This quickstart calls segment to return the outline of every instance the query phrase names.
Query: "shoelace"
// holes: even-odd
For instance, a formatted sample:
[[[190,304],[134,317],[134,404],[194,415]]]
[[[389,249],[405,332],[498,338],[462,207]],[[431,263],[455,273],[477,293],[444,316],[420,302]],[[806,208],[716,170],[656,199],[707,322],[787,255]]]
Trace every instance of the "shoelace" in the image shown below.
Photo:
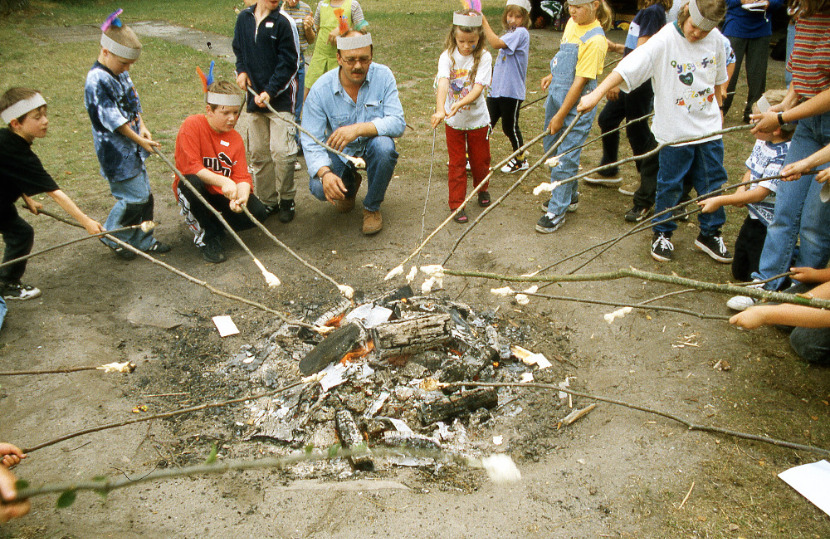
[[[657,248],[658,246],[662,249],[667,249],[673,251],[673,245],[670,241],[666,236],[660,235],[655,240],[652,247]]]
[[[718,246],[719,252],[722,255],[726,253],[727,249],[724,243],[722,236],[716,236],[714,239]]]

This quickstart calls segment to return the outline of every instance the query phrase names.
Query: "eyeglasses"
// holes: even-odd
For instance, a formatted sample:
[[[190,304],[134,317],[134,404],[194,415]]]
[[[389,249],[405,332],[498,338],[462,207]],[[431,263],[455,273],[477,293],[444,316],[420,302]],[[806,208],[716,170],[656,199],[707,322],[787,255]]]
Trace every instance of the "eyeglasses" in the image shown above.
[[[361,57],[341,57],[344,63],[349,66],[353,66],[358,63],[362,65],[366,65],[371,62],[371,56],[363,56]]]

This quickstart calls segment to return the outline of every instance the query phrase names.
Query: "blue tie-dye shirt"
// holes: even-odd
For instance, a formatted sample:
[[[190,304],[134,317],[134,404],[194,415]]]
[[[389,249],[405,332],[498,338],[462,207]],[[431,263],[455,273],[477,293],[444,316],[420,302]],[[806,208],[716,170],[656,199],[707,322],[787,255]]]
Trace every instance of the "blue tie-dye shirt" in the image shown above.
[[[137,91],[127,71],[117,76],[97,61],[88,73],[85,85],[84,102],[92,124],[93,141],[103,176],[110,181],[124,181],[137,175],[143,170],[146,153],[139,145],[115,130],[126,123],[137,135],[140,131],[139,113],[142,111]]]

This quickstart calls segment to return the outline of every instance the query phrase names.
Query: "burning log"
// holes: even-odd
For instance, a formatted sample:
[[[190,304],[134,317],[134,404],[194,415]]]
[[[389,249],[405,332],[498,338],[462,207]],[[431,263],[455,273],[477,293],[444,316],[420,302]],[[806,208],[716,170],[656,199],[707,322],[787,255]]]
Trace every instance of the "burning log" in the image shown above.
[[[335,427],[342,446],[347,449],[356,449],[366,444],[361,432],[349,410],[339,410],[335,416]],[[370,457],[366,455],[358,455],[356,456],[350,456],[349,460],[354,469],[364,471],[374,471],[374,465]]]
[[[438,314],[430,314],[383,323],[378,325],[371,329],[372,338],[381,359],[413,354],[439,346],[448,342],[451,338],[451,318],[449,314],[440,313]]]
[[[330,364],[340,360],[347,353],[353,348],[360,338],[360,328],[355,324],[349,324],[334,331],[306,355],[299,363],[299,368],[302,374],[307,376],[318,372]]]
[[[492,409],[498,406],[498,395],[495,388],[481,388],[470,391],[451,395],[447,397],[443,397],[433,402],[421,404],[419,415],[423,425],[427,425],[454,417],[458,415],[467,414],[480,408]]]

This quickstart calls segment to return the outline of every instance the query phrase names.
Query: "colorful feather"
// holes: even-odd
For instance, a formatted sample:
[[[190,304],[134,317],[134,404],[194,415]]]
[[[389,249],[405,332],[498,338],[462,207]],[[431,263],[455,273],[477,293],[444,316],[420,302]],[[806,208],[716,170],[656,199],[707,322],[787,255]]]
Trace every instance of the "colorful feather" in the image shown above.
[[[118,17],[124,10],[120,8],[114,12],[110,14],[101,26],[101,31],[105,32],[112,26],[119,28],[122,26],[122,23]]]
[[[477,12],[480,13],[482,12],[482,5],[481,0],[470,0],[470,7]]]
[[[341,8],[335,8],[333,11],[339,22],[339,29],[340,35],[345,35],[349,30],[349,23],[347,18],[344,14],[344,10]]]
[[[198,74],[201,80],[203,88],[203,92],[207,92],[209,87],[214,81],[214,72],[215,62],[211,61],[207,77],[199,66],[196,67],[197,74]]]

